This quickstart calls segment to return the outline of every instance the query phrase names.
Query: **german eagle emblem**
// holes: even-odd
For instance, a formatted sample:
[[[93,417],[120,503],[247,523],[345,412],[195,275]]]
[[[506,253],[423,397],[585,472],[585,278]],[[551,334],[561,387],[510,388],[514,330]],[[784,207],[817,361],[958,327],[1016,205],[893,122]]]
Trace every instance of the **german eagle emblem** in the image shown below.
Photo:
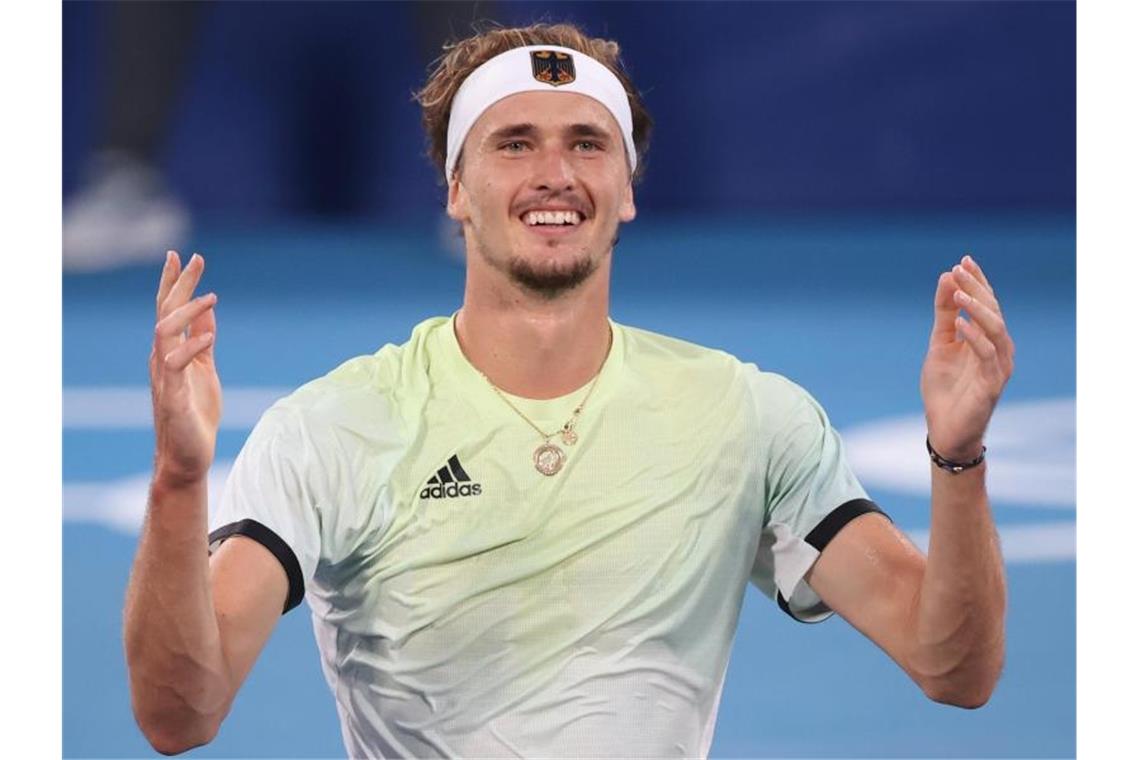
[[[534,78],[538,81],[555,86],[565,85],[575,81],[576,76],[573,59],[569,54],[551,50],[539,50],[531,52],[532,69]]]

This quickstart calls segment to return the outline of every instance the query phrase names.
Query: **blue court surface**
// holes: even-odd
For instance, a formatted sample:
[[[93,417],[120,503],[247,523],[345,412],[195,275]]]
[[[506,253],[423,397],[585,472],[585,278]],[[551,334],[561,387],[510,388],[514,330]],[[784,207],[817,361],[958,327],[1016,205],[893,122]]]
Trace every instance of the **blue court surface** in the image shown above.
[[[643,217],[626,229],[616,252],[612,310],[615,320],[727,350],[803,384],[820,400],[847,442],[853,464],[873,498],[920,544],[929,525],[919,372],[929,334],[933,291],[938,274],[969,250],[986,270],[1000,297],[1017,346],[1017,369],[990,428],[990,491],[1007,561],[1009,597],[1007,666],[996,693],[984,709],[968,711],[930,703],[885,655],[837,616],[818,626],[795,623],[752,587],[746,595],[712,747],[716,757],[1072,757],[1075,753],[1075,223],[1071,215],[961,214],[938,216]],[[122,603],[143,509],[153,448],[146,369],[159,265],[64,278],[63,748],[66,757],[156,757],[132,719],[121,641]],[[456,309],[462,294],[463,266],[447,254],[440,220],[429,217],[376,226],[292,225],[247,228],[202,222],[193,244],[208,260],[204,288],[219,293],[217,354],[228,406],[218,442],[217,481],[236,454],[258,414],[273,398],[350,358],[405,339],[415,322]],[[284,616],[215,741],[189,757],[343,757],[334,702],[321,674],[306,605]]]

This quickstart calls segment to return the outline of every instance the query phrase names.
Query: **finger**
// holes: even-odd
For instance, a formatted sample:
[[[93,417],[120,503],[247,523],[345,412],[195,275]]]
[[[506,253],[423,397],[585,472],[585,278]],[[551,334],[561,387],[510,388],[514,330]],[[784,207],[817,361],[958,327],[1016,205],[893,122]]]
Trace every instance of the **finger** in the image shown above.
[[[954,266],[952,270],[955,281],[959,288],[988,306],[992,310],[1000,312],[1000,308],[992,292],[979,280],[964,267],[959,264]]]
[[[996,295],[992,286],[989,282],[981,268],[968,252],[963,258],[961,264],[977,278],[990,293]]]
[[[169,293],[160,306],[160,318],[164,317],[172,311],[188,302],[202,275],[204,268],[204,259],[195,252],[171,288]]]
[[[183,342],[184,333],[194,319],[207,310],[211,309],[216,302],[216,294],[208,293],[174,310],[156,324],[155,333],[156,352],[160,355],[165,355],[174,349]]]
[[[998,362],[998,352],[996,348],[978,325],[960,317],[956,321],[957,329],[978,358],[984,374],[991,379],[1000,379],[1001,371]]]
[[[190,337],[194,337],[208,333],[213,334],[215,338],[211,343],[206,352],[207,357],[212,361],[214,353],[214,347],[216,344],[216,335],[217,332],[215,311],[213,308],[209,308],[192,318],[189,328],[189,333]]]
[[[213,333],[205,333],[187,340],[176,348],[164,355],[163,366],[168,373],[178,374],[190,364],[193,359],[212,345],[214,337]]]
[[[956,334],[954,323],[959,308],[954,299],[954,292],[957,290],[953,276],[947,272],[943,272],[939,277],[934,300],[934,323],[930,340],[931,345],[955,342]]]
[[[171,250],[167,251],[166,258],[160,279],[159,287],[156,299],[156,319],[162,319],[161,308],[181,270],[181,263],[178,255],[176,251]]]
[[[955,292],[955,301],[971,318],[970,324],[974,325],[982,331],[989,342],[996,349],[998,357],[1003,363],[1012,356],[1012,341],[1009,336],[1005,323],[1000,314],[996,313],[980,301],[971,297],[960,290]]]

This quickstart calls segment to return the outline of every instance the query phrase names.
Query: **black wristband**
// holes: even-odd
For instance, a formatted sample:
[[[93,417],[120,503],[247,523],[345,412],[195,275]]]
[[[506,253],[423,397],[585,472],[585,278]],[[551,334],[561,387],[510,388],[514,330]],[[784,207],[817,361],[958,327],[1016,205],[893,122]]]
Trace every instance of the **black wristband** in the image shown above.
[[[926,443],[926,447],[932,462],[940,468],[956,474],[979,465],[985,460],[986,448],[983,444],[981,454],[975,459],[971,461],[963,463],[954,462],[946,459],[939,455],[932,447],[927,436]]]

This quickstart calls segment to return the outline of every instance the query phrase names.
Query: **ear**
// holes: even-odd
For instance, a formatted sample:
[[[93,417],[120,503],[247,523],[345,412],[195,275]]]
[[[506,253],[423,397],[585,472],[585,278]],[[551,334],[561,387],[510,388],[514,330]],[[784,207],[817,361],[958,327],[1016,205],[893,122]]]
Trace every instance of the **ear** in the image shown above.
[[[459,178],[458,172],[454,172],[449,182],[448,189],[448,198],[446,212],[450,218],[462,224],[469,219],[469,211],[467,193]]]
[[[623,195],[619,212],[619,218],[621,222],[626,223],[633,221],[636,216],[636,208],[634,202],[633,195],[632,180],[625,187],[623,191]]]

